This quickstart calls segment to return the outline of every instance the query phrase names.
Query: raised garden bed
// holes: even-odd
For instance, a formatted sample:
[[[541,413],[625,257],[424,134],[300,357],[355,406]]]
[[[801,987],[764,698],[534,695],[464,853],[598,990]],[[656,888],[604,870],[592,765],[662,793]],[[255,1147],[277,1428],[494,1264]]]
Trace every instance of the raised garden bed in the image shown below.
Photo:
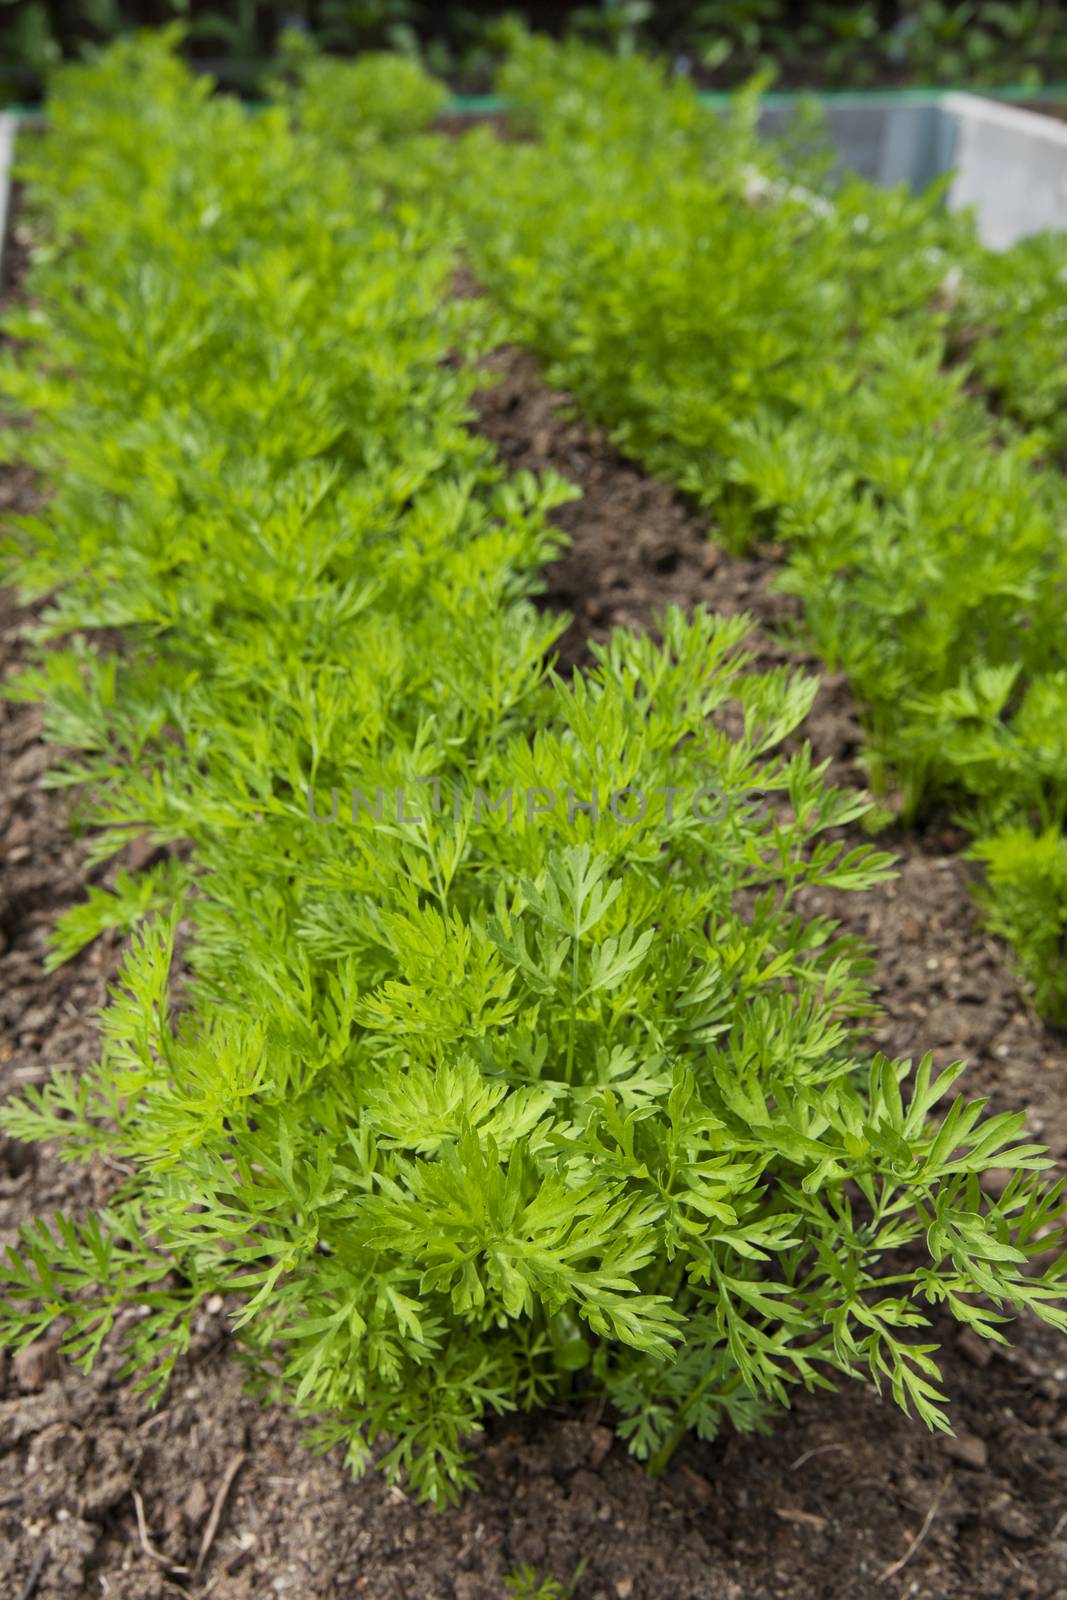
[[[10,1567],[21,1581],[47,1549],[37,1594],[50,1600],[99,1591],[126,1600],[180,1592],[232,1600],[273,1592],[306,1600],[365,1595],[371,1600],[504,1600],[504,1576],[527,1562],[566,1579],[588,1557],[578,1594],[702,1600],[709,1592],[753,1600],[852,1599],[906,1553],[935,1505],[925,1541],[883,1592],[935,1600],[960,1592],[987,1598],[1055,1594],[1067,1548],[1061,1520],[1067,1484],[1067,1375],[1062,1341],[1036,1326],[1017,1331],[1004,1355],[950,1334],[944,1364],[960,1437],[939,1442],[860,1389],[802,1400],[767,1439],[686,1445],[666,1478],[651,1481],[612,1441],[597,1408],[546,1416],[534,1426],[494,1425],[479,1453],[480,1491],[456,1510],[436,1514],[370,1480],[354,1485],[336,1458],[311,1456],[298,1423],[246,1397],[221,1310],[206,1312],[161,1413],[151,1415],[115,1376],[115,1360],[88,1379],[63,1370],[54,1354],[6,1365],[0,1503]],[[664,487],[628,466],[600,434],[565,418],[529,360],[507,351],[492,360],[503,381],[479,402],[479,424],[512,469],[553,467],[583,488],[583,501],[557,515],[575,544],[549,572],[548,603],[576,612],[565,656],[580,663],[585,641],[619,625],[647,626],[664,603],[746,609],[777,628],[783,603],[768,591],[774,558],[739,559],[707,543],[706,524]],[[940,1063],[967,1056],[978,1088],[1000,1107],[1029,1106],[1029,1125],[1067,1163],[1067,1046],[1020,1006],[1002,951],[978,929],[953,829],[941,824],[922,837],[894,836],[902,877],[848,910],[856,931],[878,948],[884,1015],[877,1038],[906,1053],[933,1043]],[[12,1088],[41,1080],[53,1065],[89,1064],[99,1046],[91,1014],[116,974],[120,949],[110,940],[45,978],[40,961],[54,916],[80,901],[91,878],[70,843],[65,807],[36,786],[47,755],[33,711],[8,707],[3,725],[5,950],[0,960],[3,1075]],[[110,1192],[116,1176],[103,1164],[84,1172],[9,1141],[4,1151],[3,1235],[49,1208],[86,1209]],[[846,685],[824,686],[807,729],[842,776],[853,775],[858,731]],[[211,1505],[229,1466],[243,1456],[209,1560],[197,1582],[170,1572],[144,1550],[132,1490],[141,1495],[153,1548],[176,1566],[195,1564]],[[9,608],[4,623],[5,671],[17,665],[26,615]],[[8,507],[33,504],[29,482],[5,477]],[[790,658],[763,636],[760,664]]]
[[[835,1396],[803,1396],[768,1438],[685,1443],[661,1479],[647,1478],[610,1436],[601,1402],[553,1407],[537,1422],[494,1421],[476,1458],[483,1486],[457,1509],[433,1514],[376,1479],[353,1485],[334,1450],[323,1462],[304,1454],[301,1428],[278,1407],[263,1410],[240,1394],[240,1373],[230,1358],[226,1303],[211,1296],[198,1311],[161,1412],[148,1417],[107,1358],[88,1379],[60,1366],[49,1339],[7,1364],[0,1499],[19,1583],[34,1594],[261,1596],[500,1596],[506,1575],[527,1562],[566,1581],[587,1557],[577,1596],[823,1596],[1056,1594],[1063,1573],[1067,1360],[1062,1336],[1026,1321],[1004,1354],[938,1317],[944,1372],[958,1436],[940,1441],[855,1384]],[[770,588],[783,567],[784,546],[769,538],[744,558],[709,540],[709,518],[621,457],[597,430],[565,414],[529,357],[504,349],[488,357],[501,382],[476,398],[476,429],[510,471],[554,469],[583,490],[583,500],[550,512],[574,543],[547,571],[546,609],[565,605],[576,617],[561,646],[567,667],[588,665],[587,644],[618,626],[648,629],[664,603],[757,615],[756,668],[818,664],[782,641],[801,611]],[[975,1091],[992,1095],[994,1110],[1028,1107],[1028,1128],[1067,1159],[1067,1052],[1020,997],[1003,948],[980,929],[960,848],[966,836],[936,812],[923,831],[889,835],[902,875],[859,896],[818,887],[806,891],[806,912],[830,911],[877,948],[882,1015],[872,1025],[874,1041],[896,1056],[933,1049],[939,1066],[968,1055]],[[115,882],[68,844],[65,807],[38,782],[50,759],[34,710],[7,705],[3,725],[4,952],[0,958],[3,1074],[15,1090],[41,1082],[53,1065],[88,1064],[97,1047],[89,1010],[117,971],[118,939],[108,934],[46,977],[40,967],[53,917],[82,903],[86,883]],[[84,1168],[60,1165],[47,1147],[5,1144],[5,1231],[53,1206],[84,1214],[122,1183],[124,1160],[103,1153]],[[861,788],[859,718],[843,673],[825,677],[805,732],[839,784]],[[11,607],[4,620],[5,673],[22,662],[28,617]],[[11,508],[32,509],[38,489],[24,471],[8,470],[4,481]],[[155,841],[135,841],[121,863],[139,871],[161,864]],[[869,837],[853,823],[844,840],[861,847]],[[995,1195],[1005,1176],[993,1169],[985,1188]]]

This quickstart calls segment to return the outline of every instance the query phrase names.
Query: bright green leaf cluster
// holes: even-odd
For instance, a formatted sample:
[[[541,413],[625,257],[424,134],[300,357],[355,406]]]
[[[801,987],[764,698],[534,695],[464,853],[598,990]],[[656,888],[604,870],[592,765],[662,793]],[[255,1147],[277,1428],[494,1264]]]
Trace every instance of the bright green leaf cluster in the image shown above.
[[[1064,584],[1067,580],[1067,490],[1052,449],[1061,446],[1067,373],[1063,247],[1054,240],[1030,241],[998,259],[978,247],[968,222],[943,212],[939,187],[919,199],[848,178],[830,188],[811,159],[770,151],[755,140],[756,84],[725,119],[702,106],[691,86],[636,56],[620,62],[579,46],[526,37],[516,48],[500,82],[528,139],[504,143],[486,128],[408,161],[386,154],[379,169],[399,194],[450,192],[476,276],[511,319],[514,336],[542,355],[548,376],[610,430],[620,448],[674,482],[714,515],[720,536],[737,545],[768,535],[790,546],[784,587],[803,598],[810,635],[826,661],[846,669],[864,713],[870,766],[879,787],[897,787],[905,816],[936,800],[956,804],[997,870],[986,882],[993,924],[1012,939],[1045,1014],[1067,1020],[1067,905],[1042,877],[1050,834],[1067,816]]]
[[[951,319],[954,341],[980,377],[995,406],[1026,425],[1046,432],[1061,459],[1067,440],[1067,234],[1052,231],[1021,240],[1009,251],[983,253],[961,278]]]
[[[866,1375],[933,1426],[946,1426],[928,1324],[937,1306],[992,1339],[1013,1307],[1067,1327],[1060,1191],[1017,1117],[949,1096],[961,1069],[866,1058],[859,1040],[872,1012],[868,953],[804,906],[809,886],[864,889],[891,870],[886,856],[841,841],[866,800],[829,787],[806,746],[782,753],[815,694],[811,679],[746,672],[745,621],[667,613],[657,639],[615,634],[587,673],[563,682],[548,665],[558,627],[529,598],[553,541],[545,514],[572,491],[555,479],[507,478],[469,424],[487,313],[449,295],[454,260],[446,197],[413,204],[384,183],[390,137],[338,151],[298,112],[246,113],[194,84],[158,42],[138,42],[60,78],[49,135],[27,163],[41,245],[4,384],[35,416],[20,445],[49,483],[47,508],[12,529],[12,570],[28,594],[45,595],[39,662],[15,691],[41,700],[102,859],[133,833],[185,845],[179,863],[119,881],[63,920],[55,948],[64,956],[105,928],[135,929],[104,1023],[101,1062],[78,1081],[63,1073],[4,1108],[3,1127],[81,1158],[105,1150],[133,1174],[101,1215],[33,1223],[0,1273],[0,1338],[21,1345],[58,1323],[69,1355],[87,1364],[121,1321],[131,1370],[158,1394],[206,1297],[223,1293],[263,1388],[317,1419],[317,1437],[441,1502],[471,1481],[466,1443],[485,1415],[592,1388],[612,1399],[633,1452],[661,1466],[687,1429],[758,1428],[794,1387]],[[999,1199],[979,1185],[992,1165],[1013,1172]]]

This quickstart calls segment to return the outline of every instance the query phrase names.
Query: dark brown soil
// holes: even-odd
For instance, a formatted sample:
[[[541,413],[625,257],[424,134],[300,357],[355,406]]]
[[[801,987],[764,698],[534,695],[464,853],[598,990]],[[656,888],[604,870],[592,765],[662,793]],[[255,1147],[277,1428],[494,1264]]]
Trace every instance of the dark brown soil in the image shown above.
[[[293,1418],[245,1397],[220,1306],[210,1308],[159,1412],[150,1415],[118,1376],[111,1356],[88,1378],[61,1367],[48,1344],[0,1364],[0,1592],[5,1600],[159,1600],[174,1594],[219,1600],[501,1600],[505,1575],[526,1561],[566,1582],[584,1558],[577,1600],[824,1600],[1067,1597],[1067,1342],[1036,1325],[1020,1326],[1015,1350],[995,1355],[946,1329],[945,1379],[960,1434],[941,1441],[857,1384],[832,1397],[801,1397],[770,1438],[687,1445],[663,1480],[649,1480],[591,1412],[494,1424],[479,1452],[482,1492],[442,1515],[416,1506],[375,1477],[354,1484],[334,1455],[312,1457]],[[790,621],[790,607],[770,592],[778,552],[741,561],[708,545],[705,527],[666,486],[643,477],[585,425],[564,418],[527,357],[500,352],[501,383],[481,401],[481,424],[510,466],[553,467],[580,484],[586,497],[558,514],[574,545],[549,572],[550,601],[576,612],[565,643],[569,662],[616,624],[645,626],[666,602],[750,610],[763,626]],[[892,839],[903,865],[896,883],[833,908],[879,947],[884,1018],[878,1036],[894,1054],[935,1046],[939,1057],[970,1056],[973,1082],[1001,1103],[1028,1106],[1030,1123],[1067,1159],[1067,1051],[1020,1002],[1001,947],[978,930],[954,833],[940,828],[926,837]],[[115,970],[116,947],[101,943],[49,978],[40,969],[50,919],[82,894],[87,877],[59,796],[39,788],[45,762],[36,712],[11,705],[0,710],[0,1081],[4,1093],[95,1054],[94,1013]],[[0,1152],[0,1243],[25,1219],[55,1206],[80,1210],[106,1196],[117,1176],[104,1165],[63,1167],[49,1151],[7,1143]],[[844,679],[826,680],[808,730],[819,752],[851,779],[859,729]],[[25,620],[9,601],[0,613],[0,675],[18,665]],[[195,1571],[213,1503],[232,1468],[235,1472],[209,1551]],[[0,505],[25,504],[33,489],[25,475],[7,474]],[[784,660],[788,649],[760,633],[759,662]]]

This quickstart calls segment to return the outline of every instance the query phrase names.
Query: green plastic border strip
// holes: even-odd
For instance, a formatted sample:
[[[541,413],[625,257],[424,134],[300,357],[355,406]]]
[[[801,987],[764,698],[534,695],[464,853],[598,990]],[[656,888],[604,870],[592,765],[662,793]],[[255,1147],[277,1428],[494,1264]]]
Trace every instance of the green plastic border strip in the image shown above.
[[[950,84],[928,87],[872,89],[796,90],[771,91],[761,95],[761,102],[773,106],[789,106],[812,101],[833,103],[848,102],[858,105],[927,105],[936,103],[945,93],[966,92],[988,99],[1007,103],[1060,104],[1067,106],[1067,83],[1031,88],[1016,85],[999,88]],[[504,97],[493,94],[452,95],[445,114],[474,116],[499,114],[508,111],[509,103]],[[45,114],[43,103],[0,106],[0,111],[21,121],[40,121]],[[702,103],[712,106],[725,106],[733,99],[730,91],[700,91],[698,97]]]

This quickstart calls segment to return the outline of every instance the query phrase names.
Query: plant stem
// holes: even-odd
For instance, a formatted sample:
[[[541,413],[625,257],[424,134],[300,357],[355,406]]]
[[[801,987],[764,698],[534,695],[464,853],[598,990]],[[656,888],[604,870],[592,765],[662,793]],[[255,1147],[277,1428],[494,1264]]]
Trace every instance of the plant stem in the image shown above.
[[[565,1080],[569,1084],[573,1082],[573,1067],[575,1048],[576,1024],[576,1014],[578,999],[579,973],[579,959],[580,951],[579,936],[577,932],[573,935],[572,967],[571,979],[572,987]]]
[[[694,1405],[721,1374],[720,1368],[713,1368],[691,1393],[678,1413],[678,1419],[659,1448],[650,1460],[647,1469],[650,1476],[660,1476],[666,1469],[689,1429],[689,1415]],[[723,1397],[727,1396],[739,1386],[740,1378],[736,1376],[720,1390]]]

